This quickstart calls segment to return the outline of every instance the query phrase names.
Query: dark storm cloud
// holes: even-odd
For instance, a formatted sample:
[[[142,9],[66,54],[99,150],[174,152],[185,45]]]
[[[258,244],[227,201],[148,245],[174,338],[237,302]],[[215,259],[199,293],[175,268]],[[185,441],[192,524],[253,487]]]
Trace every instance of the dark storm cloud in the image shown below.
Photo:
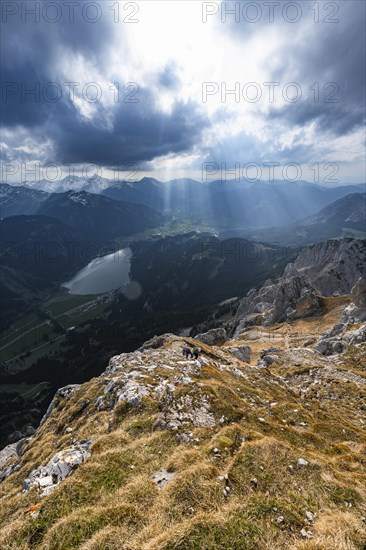
[[[7,4],[18,5],[18,11],[13,15],[2,12],[1,63],[1,94],[2,110],[1,123],[6,127],[17,125],[31,127],[45,122],[49,116],[57,115],[57,107],[48,99],[54,93],[49,84],[54,82],[61,87],[63,83],[57,69],[68,55],[83,56],[85,60],[103,63],[108,55],[108,49],[111,45],[110,41],[115,31],[112,15],[107,14],[98,21],[91,23],[92,13],[86,18],[82,8],[87,3],[83,0],[79,3],[79,7],[71,12],[68,3],[59,1],[61,19],[53,24],[50,20],[56,16],[50,12],[46,18],[42,11],[43,2],[4,2],[2,8]],[[36,15],[20,10],[25,3],[29,11],[36,9]]]
[[[274,80],[287,81],[291,80],[300,83],[307,96],[295,104],[288,104],[279,110],[275,108],[271,109],[270,118],[280,118],[288,123],[301,126],[313,121],[321,131],[330,132],[337,136],[345,135],[363,126],[365,118],[365,59],[364,26],[365,3],[352,1],[340,3],[339,22],[329,26],[324,24],[309,30],[309,34],[300,44],[293,48],[289,46],[283,53],[281,66],[273,76]],[[309,87],[319,82],[319,94]]]
[[[71,88],[65,85],[66,67],[75,60],[83,67],[87,64],[103,74],[109,63],[109,53],[119,48],[123,57],[128,56],[128,47],[125,43],[121,28],[113,22],[113,13],[107,10],[106,2],[101,4],[105,15],[99,22],[91,23],[81,16],[81,10],[75,10],[75,19],[71,23],[68,16],[53,24],[41,19],[38,24],[30,16],[24,24],[17,18],[8,18],[2,40],[4,54],[1,72],[2,82],[2,125],[9,130],[20,126],[27,129],[41,140],[52,140],[54,147],[54,157],[46,160],[58,162],[91,162],[99,164],[110,164],[148,161],[162,155],[187,151],[197,140],[202,129],[207,125],[207,121],[192,102],[184,104],[176,102],[169,114],[159,110],[159,88],[173,89],[178,83],[173,64],[168,64],[156,80],[158,84],[151,90],[139,88],[136,97],[136,103],[125,103],[126,93],[122,94],[114,104],[111,100],[114,94],[110,90],[109,106],[105,107],[102,100],[92,105],[93,114],[86,119],[69,98]],[[57,89],[63,95],[56,101],[49,101]],[[118,30],[118,42],[114,41]]]
[[[61,162],[94,162],[98,164],[111,165],[118,163],[139,162],[149,161],[156,157],[170,153],[179,153],[188,150],[196,143],[200,133],[208,122],[192,104],[176,103],[171,113],[167,114],[157,110],[152,94],[146,90],[140,90],[138,103],[134,104],[121,103],[116,108],[112,128],[106,128],[103,121],[105,114],[102,109],[98,116],[91,121],[83,119],[70,109],[62,121],[50,129],[50,135],[55,139],[57,155]]]
[[[100,13],[83,10],[93,3],[86,0],[81,0],[74,2],[59,0],[52,2],[30,0],[19,2],[9,2],[5,0],[2,4],[2,29],[4,45],[10,48],[7,55],[2,60],[11,63],[10,56],[26,54],[30,58],[42,61],[42,66],[49,68],[55,60],[55,56],[66,50],[83,53],[89,58],[95,58],[104,53],[110,44],[111,37],[118,31],[118,27],[113,21],[113,13],[106,8],[112,3],[108,2],[92,2],[99,6]],[[4,7],[8,4],[19,5],[15,14],[7,14]],[[53,9],[44,11],[48,4],[52,9],[52,4],[58,6],[59,13]],[[75,4],[73,10],[71,4]],[[35,15],[29,13],[35,11]],[[58,18],[54,17],[58,14]]]
[[[280,117],[291,123],[303,125],[314,120],[322,131],[329,131],[336,135],[344,135],[364,125],[365,115],[365,54],[364,29],[365,3],[351,2],[340,2],[339,22],[330,26],[324,24],[318,29],[310,29],[309,36],[293,51],[289,46],[282,59],[282,67],[272,76],[280,81],[291,80],[301,83],[308,96],[305,100],[295,104],[289,104],[279,111],[272,110],[271,117],[276,118]],[[314,96],[314,91],[309,89],[315,82],[319,82],[319,97]]]
[[[330,132],[337,136],[345,135],[363,126],[364,124],[364,107],[350,104],[343,106],[340,104],[329,106],[322,104],[316,104],[310,99],[298,105],[287,105],[281,109],[277,110],[272,109],[268,117],[273,120],[277,119],[284,121],[288,124],[294,124],[299,126],[303,126],[313,121],[316,123],[318,129],[324,132]]]
[[[268,58],[264,68],[269,80],[284,85],[291,82],[298,84],[302,94],[301,100],[296,103],[287,103],[279,109],[274,103],[269,112],[269,121],[278,120],[285,124],[302,126],[310,122],[315,122],[319,130],[329,132],[337,136],[344,135],[363,126],[365,118],[365,41],[364,37],[365,3],[357,0],[339,1],[326,4],[309,2],[305,0],[300,2],[285,2],[281,0],[275,12],[276,16],[272,25],[268,20],[268,6],[266,13],[263,2],[255,2],[263,8],[261,20],[251,24],[241,19],[237,24],[232,16],[227,16],[228,24],[222,26],[235,40],[246,41],[256,36],[263,36],[267,32],[277,28],[280,40],[276,55]],[[282,14],[283,6],[294,4],[300,6],[302,15],[298,22],[292,23],[285,21]],[[319,22],[315,22],[314,4],[319,6]],[[319,82],[319,95],[309,88]],[[331,16],[330,8],[339,10]],[[288,15],[293,18],[295,13],[289,11]],[[251,4],[242,0],[241,5]],[[325,22],[329,19],[339,22]]]

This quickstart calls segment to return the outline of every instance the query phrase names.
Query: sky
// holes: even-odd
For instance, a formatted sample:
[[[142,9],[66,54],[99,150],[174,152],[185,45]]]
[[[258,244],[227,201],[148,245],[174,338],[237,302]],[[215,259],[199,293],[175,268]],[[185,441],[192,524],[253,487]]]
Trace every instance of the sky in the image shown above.
[[[316,1],[299,0],[295,3],[283,0],[204,2],[199,0],[90,1],[3,1],[1,5],[1,120],[0,153],[2,180],[9,183],[58,178],[71,174],[133,180],[151,176],[164,181],[184,177],[207,181],[214,179],[270,179],[303,180],[326,185],[365,182],[365,4],[364,0]]]

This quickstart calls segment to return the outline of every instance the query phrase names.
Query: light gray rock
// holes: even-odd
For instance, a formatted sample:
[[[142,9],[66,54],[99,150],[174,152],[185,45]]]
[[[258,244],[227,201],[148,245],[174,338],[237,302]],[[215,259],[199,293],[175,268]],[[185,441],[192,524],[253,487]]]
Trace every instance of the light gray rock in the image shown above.
[[[304,527],[300,532],[301,536],[304,538],[309,539],[313,538],[314,535],[313,534],[310,530],[306,530]]]
[[[212,428],[216,425],[216,421],[214,415],[210,410],[211,405],[208,396],[204,395],[183,395],[174,400],[172,392],[166,392],[163,396],[162,401],[162,405],[164,417],[166,424],[166,430],[175,431],[185,427],[189,424],[199,427],[208,427]]]
[[[288,280],[294,277],[298,277],[300,275],[295,266],[293,263],[289,263],[286,267],[283,274],[282,278],[285,280]]]
[[[254,307],[254,313],[263,313],[267,311],[271,308],[271,303],[267,302],[258,302]]]
[[[351,325],[366,321],[366,307],[359,307],[352,303],[345,308],[344,312],[340,321],[340,324],[345,326],[346,329],[350,325]]]
[[[98,411],[108,410],[108,407],[103,397],[104,396],[98,396],[95,400],[94,404]]]
[[[234,323],[235,328],[234,337],[242,333],[248,326],[257,325],[270,325],[279,322],[288,321],[313,315],[320,314],[321,308],[319,299],[315,291],[307,277],[303,276],[299,276],[295,270],[289,268],[286,275],[274,282],[270,281],[267,286],[265,285],[260,288],[249,293],[241,302],[238,309]]]
[[[170,333],[168,333],[163,335],[157,336],[155,336],[151,339],[147,341],[140,347],[138,351],[144,351],[148,349],[157,349],[163,346],[167,341],[170,337],[175,337],[175,335]]]
[[[299,254],[294,263],[288,264],[282,277],[274,281],[268,280],[259,289],[251,289],[241,301],[232,325],[232,333],[235,338],[242,333],[249,327],[255,325],[263,325],[267,326],[279,322],[285,322],[316,315],[321,313],[321,304],[318,296],[331,296],[336,293],[339,295],[352,293],[354,303],[349,321],[362,322],[366,320],[366,241],[349,238],[347,239],[334,239],[306,247]]]
[[[181,434],[177,434],[177,436],[176,436],[179,443],[184,444],[186,444],[190,442],[191,441],[191,437],[187,434],[183,433]]]
[[[8,445],[0,451],[0,483],[10,475],[15,469],[18,463],[18,456],[16,451],[17,443],[13,443]]]
[[[349,238],[342,239],[332,239],[327,241],[314,244],[303,249],[295,260],[293,265],[299,274],[307,276],[318,293],[324,296],[331,296],[336,292],[343,294],[349,294],[361,276],[366,276],[366,242],[362,240]]]
[[[277,285],[277,290],[274,302],[269,314],[264,323],[266,325],[270,325],[279,322],[320,314],[321,310],[319,299],[310,283],[306,277],[296,276],[289,279],[280,279]]]
[[[360,323],[366,322],[366,308],[361,308],[356,306],[355,304],[351,303],[345,308],[341,318],[338,323],[333,326],[330,330],[326,331],[322,334],[321,338],[332,338],[337,337],[347,343],[349,343],[350,336],[347,336],[347,334],[352,334],[346,330],[353,325]]]
[[[87,439],[81,441],[71,447],[57,453],[45,466],[41,466],[32,471],[28,478],[23,481],[23,491],[27,492],[33,487],[41,489],[40,496],[44,496],[49,494],[56,488],[58,484],[73,473],[77,467],[88,459],[90,455],[89,451],[92,439]]]
[[[352,345],[358,344],[366,341],[366,325],[362,325],[359,329],[352,331],[347,332],[343,337],[343,340]]]
[[[271,348],[264,349],[260,351],[260,358],[257,363],[257,366],[262,367],[267,367],[279,359],[279,355],[277,354],[281,352],[281,349],[276,347],[269,347]]]
[[[117,396],[117,403],[126,402],[130,405],[135,406],[141,403],[142,398],[148,396],[150,392],[146,387],[138,383],[133,380],[128,380],[123,386],[121,390],[118,391]]]
[[[227,339],[227,334],[225,328],[218,328],[209,330],[205,333],[201,333],[195,336],[194,338],[199,341],[208,345],[219,345],[224,343]]]
[[[154,473],[152,476],[153,482],[157,485],[159,489],[161,489],[169,483],[174,477],[176,475],[175,472],[168,472],[167,470],[163,469]]]
[[[10,460],[8,459],[12,459],[16,460],[18,455],[17,454],[16,450],[17,444],[13,443],[8,445],[0,451],[0,469]]]
[[[240,346],[236,347],[229,347],[224,349],[227,351],[237,358],[241,361],[248,363],[250,363],[251,359],[252,351],[250,346]]]
[[[338,338],[321,338],[313,347],[313,349],[326,356],[343,353],[345,351],[346,345],[343,341]]]
[[[278,360],[279,358],[279,356],[274,354],[268,354],[264,356],[261,361],[267,366],[265,367],[267,367]]]
[[[39,479],[39,487],[43,488],[46,487],[53,485],[53,480],[52,476],[46,476],[44,477]]]

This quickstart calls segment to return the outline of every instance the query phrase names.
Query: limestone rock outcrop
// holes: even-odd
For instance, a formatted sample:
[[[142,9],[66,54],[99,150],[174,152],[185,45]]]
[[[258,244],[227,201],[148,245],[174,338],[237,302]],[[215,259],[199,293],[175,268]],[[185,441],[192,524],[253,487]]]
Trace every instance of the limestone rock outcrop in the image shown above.
[[[227,334],[225,328],[217,328],[215,329],[211,329],[205,333],[201,333],[195,336],[195,339],[199,341],[208,345],[219,345],[224,343],[227,339]]]
[[[321,313],[321,307],[320,296],[327,296],[351,294],[354,304],[352,312],[354,322],[363,322],[366,318],[366,241],[354,239],[335,239],[308,246],[302,250],[294,262],[287,265],[282,276],[274,281],[268,280],[259,289],[251,289],[245,298],[240,302],[232,328],[232,334],[235,338],[247,328],[254,325],[262,325],[266,326],[281,322],[287,322]]]
[[[321,310],[319,298],[307,277],[296,275],[291,271],[290,277],[285,273],[283,277],[274,282],[271,281],[266,285],[257,290],[252,289],[245,298],[241,302],[236,315],[235,324],[235,335],[240,334],[247,327],[253,325],[269,325],[279,322],[290,321],[295,319],[309,316],[319,314]]]
[[[303,249],[295,260],[293,265],[299,274],[307,276],[318,293],[324,296],[331,296],[336,292],[340,294],[349,294],[361,276],[366,276],[366,241],[356,239],[346,238],[344,239],[332,239],[327,241],[314,244]]]
[[[40,492],[40,496],[44,496],[50,494],[58,486],[60,482],[71,475],[79,465],[87,460],[90,455],[89,449],[91,444],[92,439],[87,439],[81,441],[71,447],[56,453],[52,459],[45,466],[41,466],[37,468],[30,473],[29,477],[24,480],[23,487],[24,492],[29,491],[32,487],[36,487]]]

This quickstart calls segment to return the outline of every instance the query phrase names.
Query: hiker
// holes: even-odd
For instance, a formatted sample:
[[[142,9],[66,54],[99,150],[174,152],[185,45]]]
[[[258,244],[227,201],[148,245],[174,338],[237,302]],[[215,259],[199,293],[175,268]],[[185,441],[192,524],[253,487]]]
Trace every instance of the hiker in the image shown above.
[[[193,356],[193,355],[190,349],[186,347],[184,347],[182,351],[183,353],[183,357],[184,355],[185,359],[189,359],[188,358]]]
[[[196,347],[194,349],[193,347],[192,353],[193,357],[197,360],[200,352],[201,350],[200,348]]]

